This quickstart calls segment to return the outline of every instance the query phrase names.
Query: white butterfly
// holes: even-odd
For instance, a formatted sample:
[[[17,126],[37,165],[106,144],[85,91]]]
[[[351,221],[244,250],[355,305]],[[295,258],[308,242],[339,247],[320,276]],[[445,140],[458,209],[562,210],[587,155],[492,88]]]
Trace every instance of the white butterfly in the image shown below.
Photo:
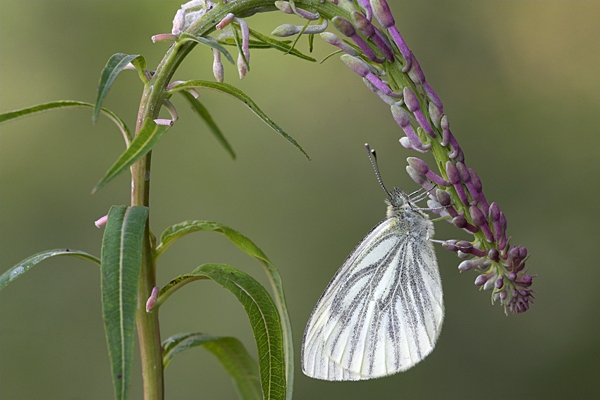
[[[302,369],[305,374],[314,378],[333,381],[370,379],[386,376],[409,369],[428,355],[433,349],[440,333],[444,315],[442,286],[433,246],[429,240],[434,234],[433,224],[425,213],[414,205],[407,194],[396,188],[390,193],[383,185],[378,170],[374,151],[371,160],[379,182],[389,196],[387,218],[370,231],[347,258],[325,290],[314,309],[304,333],[302,349]]]

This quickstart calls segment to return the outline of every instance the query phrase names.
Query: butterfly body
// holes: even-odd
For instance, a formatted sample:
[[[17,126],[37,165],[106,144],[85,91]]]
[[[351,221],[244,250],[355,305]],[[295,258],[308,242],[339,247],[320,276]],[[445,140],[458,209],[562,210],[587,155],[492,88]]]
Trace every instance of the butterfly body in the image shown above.
[[[441,280],[433,247],[429,240],[434,234],[433,224],[425,214],[411,203],[407,195],[399,189],[394,189],[389,195],[387,218],[370,231],[346,259],[321,296],[309,320],[304,334],[302,350],[302,368],[305,374],[314,378],[334,381],[371,379],[390,375],[412,367],[432,351],[440,333],[444,314]]]

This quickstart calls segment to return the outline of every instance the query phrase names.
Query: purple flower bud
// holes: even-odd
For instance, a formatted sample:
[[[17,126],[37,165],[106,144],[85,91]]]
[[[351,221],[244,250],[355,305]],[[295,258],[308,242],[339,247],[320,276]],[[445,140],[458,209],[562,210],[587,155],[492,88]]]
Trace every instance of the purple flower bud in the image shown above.
[[[519,255],[520,259],[525,259],[527,257],[527,253],[528,253],[526,248],[524,247],[519,247]]]
[[[441,144],[442,146],[446,146],[449,144],[450,140],[451,133],[449,129],[449,121],[447,116],[443,115],[441,118],[440,122],[440,126],[443,130],[442,135],[442,140]]]
[[[456,185],[461,183],[460,178],[460,174],[454,163],[447,161],[446,166],[446,172],[448,176],[448,180],[449,180],[451,184]]]
[[[366,17],[369,21],[372,21],[372,11],[371,6],[369,2],[369,0],[358,0],[358,3],[361,8],[365,11]]]
[[[517,274],[513,272],[511,272],[507,274],[507,278],[511,281],[515,281],[516,277],[517,279]]]
[[[407,160],[411,167],[416,170],[419,174],[425,175],[430,171],[428,166],[423,160],[413,157],[408,157]]]
[[[489,227],[485,216],[481,210],[475,206],[471,206],[469,209],[470,213],[472,219],[485,235],[487,241],[491,243],[494,241],[493,236]]]
[[[431,148],[431,144],[423,144],[419,138],[410,124],[410,117],[408,113],[400,106],[395,104],[391,106],[391,112],[394,119],[397,123],[403,130],[410,141],[412,145],[412,147],[420,151],[425,152]]]
[[[424,175],[433,182],[439,186],[443,186],[445,187],[450,186],[450,183],[446,181],[442,178],[429,169],[427,165],[424,161],[414,157],[409,157],[407,160],[412,168],[420,174]]]
[[[483,269],[489,267],[490,264],[489,261],[484,258],[473,258],[475,259],[466,260],[461,262],[458,267],[459,271],[466,271],[474,268]]]
[[[462,251],[466,253],[471,253],[472,249],[473,251],[473,247],[472,243],[465,241],[460,241],[455,245]]]
[[[408,70],[408,75],[412,81],[414,83],[418,85],[422,85],[426,80],[425,76],[416,58],[413,58],[412,65],[409,71]]]
[[[469,203],[467,196],[462,185],[459,172],[455,164],[450,161],[446,161],[446,172],[448,176],[448,179],[455,189],[461,202],[462,202],[466,207]]]
[[[487,215],[489,208],[489,207],[488,203],[483,193],[482,188],[481,180],[479,178],[477,174],[474,170],[469,168],[469,172],[471,176],[471,182],[472,182],[475,189],[478,193],[478,202],[482,209]]]
[[[381,25],[386,29],[394,25],[395,21],[393,16],[386,1],[384,0],[371,0],[370,3],[373,12],[375,16]]]
[[[451,221],[451,223],[460,229],[463,229],[471,233],[475,233],[479,231],[479,228],[469,223],[463,215],[456,215]]]
[[[389,96],[397,98],[403,97],[401,93],[397,93],[393,91],[383,82],[371,72],[367,64],[360,59],[346,54],[340,57],[345,64],[355,72],[361,76],[367,79],[379,90],[383,93]]]
[[[491,278],[487,280],[483,286],[483,290],[489,291],[490,290],[494,288],[496,283],[496,279],[493,279],[495,275],[492,275],[492,277],[489,277]]]
[[[443,104],[441,100],[437,94],[433,89],[428,82],[423,82],[423,86],[427,94],[427,96],[430,100],[433,103],[439,108],[441,113],[443,113]]]
[[[371,48],[356,32],[354,27],[350,21],[342,17],[336,16],[331,20],[338,31],[339,31],[346,36],[351,38],[361,50],[367,58],[378,63],[382,63],[384,60],[376,56],[374,52]]]
[[[298,26],[290,24],[282,24],[274,29],[271,33],[271,35],[279,37],[286,37],[295,35],[300,33],[301,32],[303,27]]]
[[[387,3],[385,0],[371,0],[371,6],[374,14],[381,25],[388,30],[393,39],[405,60],[405,65],[403,69],[403,73],[409,71],[412,63],[412,54],[402,37],[394,25],[395,21]]]
[[[519,248],[517,247],[512,247],[508,252],[509,257],[513,260],[520,260]]]
[[[320,18],[319,13],[312,13],[301,9],[296,7],[295,12],[289,2],[285,1],[276,1],[275,6],[280,10],[288,14],[295,14],[299,16],[308,20],[316,20]]]
[[[380,36],[376,34],[376,29],[367,18],[358,12],[354,11],[351,15],[356,29],[367,38],[372,40],[374,44],[378,47],[386,59],[393,61],[394,59],[393,53],[390,47],[384,42]]]
[[[488,281],[491,276],[487,276],[490,274],[484,274],[477,276],[477,277],[474,283],[477,286],[482,286]]]
[[[333,33],[329,32],[322,32],[320,35],[327,43],[335,46],[339,48],[344,51],[344,52],[353,56],[358,56],[361,54],[351,46],[344,42],[340,39]]]
[[[488,215],[492,223],[492,225],[494,229],[494,240],[497,241],[499,240],[502,234],[502,230],[500,222],[500,211],[499,206],[494,201],[490,206]]]
[[[425,176],[420,174],[411,167],[407,165],[406,170],[408,174],[414,182],[421,186],[428,182],[428,181]]]
[[[501,300],[505,300],[507,298],[508,294],[506,290],[502,290],[504,291],[500,292],[500,298]]]
[[[393,105],[401,106],[403,104],[402,100],[399,100],[386,95],[380,91],[367,79],[363,77],[362,79],[365,84],[369,89],[380,97],[380,99],[390,106]]]
[[[442,117],[442,113],[441,109],[437,107],[434,103],[429,103],[428,108],[429,106],[429,114],[431,118],[432,122],[436,128],[440,128],[440,121]]]
[[[458,248],[455,240],[448,240],[441,243],[443,248],[450,251],[454,251],[454,252],[458,251]]]
[[[415,118],[419,124],[427,134],[433,138],[437,135],[434,133],[432,128],[427,119],[420,109],[420,104],[418,99],[414,92],[408,87],[403,88],[404,101],[409,111],[413,112]]]
[[[371,73],[369,68],[367,64],[359,58],[348,55],[342,55],[340,58],[346,65],[361,77],[367,77],[367,75]],[[374,84],[378,90],[379,86]]]
[[[516,279],[516,282],[520,283],[523,286],[527,287],[531,286],[532,282],[533,276],[529,275],[523,275],[523,276]]]
[[[414,92],[408,87],[405,87],[403,91],[404,99],[404,101],[409,111],[413,112],[414,113],[415,111],[420,110],[420,104],[418,99]]]
[[[488,258],[493,261],[495,262],[499,262],[500,259],[498,250],[496,249],[490,249],[488,253]]]
[[[444,190],[438,189],[436,191],[436,197],[439,203],[443,206],[447,206],[451,205],[451,197],[449,193]]]
[[[348,37],[353,37],[356,33],[355,29],[351,22],[348,20],[342,17],[336,16],[331,20],[334,25],[339,32]]]

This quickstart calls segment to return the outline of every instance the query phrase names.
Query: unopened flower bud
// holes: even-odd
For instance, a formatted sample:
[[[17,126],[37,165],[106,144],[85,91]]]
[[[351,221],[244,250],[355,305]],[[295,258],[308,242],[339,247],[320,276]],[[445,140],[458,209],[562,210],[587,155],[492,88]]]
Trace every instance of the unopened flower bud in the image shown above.
[[[159,292],[159,288],[155,286],[152,290],[151,294],[147,301],[146,306],[146,312],[151,312],[152,310],[156,305]]]
[[[359,52],[351,46],[339,39],[334,33],[330,32],[323,32],[319,34],[326,42],[339,48],[349,55],[355,56],[359,56],[361,52]]]
[[[488,253],[488,258],[493,261],[495,262],[499,262],[500,258],[499,257],[499,253],[497,249],[490,249]]]

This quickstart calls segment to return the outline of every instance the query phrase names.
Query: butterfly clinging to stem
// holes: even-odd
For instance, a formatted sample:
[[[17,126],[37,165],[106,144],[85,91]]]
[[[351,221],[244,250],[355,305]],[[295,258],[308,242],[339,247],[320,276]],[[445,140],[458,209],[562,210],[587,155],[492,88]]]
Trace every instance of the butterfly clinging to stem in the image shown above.
[[[434,233],[433,224],[425,213],[412,202],[409,195],[397,188],[388,191],[382,181],[375,152],[365,144],[378,181],[388,196],[387,218],[372,229],[350,254],[336,273],[318,301],[310,317],[305,330],[302,347],[302,369],[305,374],[314,378],[333,381],[373,379],[390,375],[409,369],[426,357],[433,349],[440,333],[444,315],[442,285],[434,250],[430,240]]]

